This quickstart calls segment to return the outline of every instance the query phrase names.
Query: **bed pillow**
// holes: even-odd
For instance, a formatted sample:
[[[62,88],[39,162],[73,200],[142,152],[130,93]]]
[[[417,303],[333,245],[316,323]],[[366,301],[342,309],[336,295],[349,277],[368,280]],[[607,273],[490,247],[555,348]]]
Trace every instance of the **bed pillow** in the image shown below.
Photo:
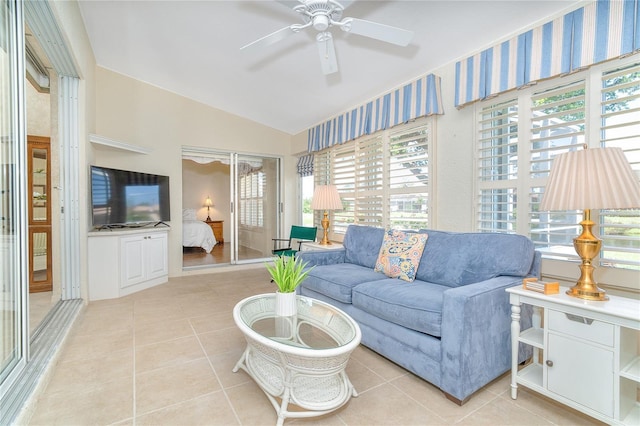
[[[183,220],[197,220],[196,214],[196,210],[194,209],[183,209]]]
[[[377,272],[381,272],[391,278],[399,278],[405,281],[413,282],[415,278],[428,236],[426,233],[407,233],[396,230],[390,230],[385,233],[384,238],[374,270]]]

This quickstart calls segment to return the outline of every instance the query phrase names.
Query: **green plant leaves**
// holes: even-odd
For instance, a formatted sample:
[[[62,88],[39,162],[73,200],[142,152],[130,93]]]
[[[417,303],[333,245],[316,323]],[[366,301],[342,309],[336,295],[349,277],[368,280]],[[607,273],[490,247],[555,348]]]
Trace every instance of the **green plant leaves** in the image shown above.
[[[274,258],[273,265],[266,264],[267,269],[271,275],[272,278],[281,293],[289,293],[294,292],[297,287],[306,277],[311,269],[305,270],[307,263],[302,261],[298,258],[286,256],[282,256]]]

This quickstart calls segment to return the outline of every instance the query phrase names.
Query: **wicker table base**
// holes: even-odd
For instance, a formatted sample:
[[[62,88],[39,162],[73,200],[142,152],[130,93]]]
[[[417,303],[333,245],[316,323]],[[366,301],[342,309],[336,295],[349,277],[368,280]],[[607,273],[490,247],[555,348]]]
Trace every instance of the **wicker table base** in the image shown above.
[[[234,320],[247,339],[247,347],[232,371],[236,372],[241,369],[247,372],[265,393],[278,415],[277,425],[282,425],[286,418],[299,418],[323,415],[341,407],[357,394],[345,371],[351,352],[358,346],[361,336],[359,327],[347,314],[330,305],[314,299],[298,296],[298,311],[295,317],[275,317],[274,312],[275,298],[274,293],[250,297],[239,302],[234,309]],[[299,407],[305,411],[289,411],[290,404]]]

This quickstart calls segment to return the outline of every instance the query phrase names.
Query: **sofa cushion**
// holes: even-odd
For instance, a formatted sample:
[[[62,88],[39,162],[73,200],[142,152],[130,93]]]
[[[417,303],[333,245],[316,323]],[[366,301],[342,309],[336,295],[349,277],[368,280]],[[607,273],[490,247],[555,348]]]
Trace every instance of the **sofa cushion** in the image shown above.
[[[370,314],[402,326],[437,337],[441,337],[441,328],[443,297],[443,293],[451,287],[416,280],[411,283],[402,283],[394,279],[386,279],[381,281],[367,282],[356,286],[353,290],[353,306]]]
[[[491,233],[454,233],[431,230],[425,230],[429,235],[418,270],[416,278],[420,280],[456,287],[482,281],[503,275],[518,276],[526,276],[530,270],[533,263],[535,250],[532,241],[527,237],[513,234]]]
[[[383,241],[374,270],[382,273],[391,278],[399,278],[405,281],[412,282],[415,277],[428,235],[425,233],[407,233],[397,230],[390,230],[385,233]]]
[[[352,288],[364,282],[386,279],[384,275],[374,272],[373,269],[348,263],[341,263],[339,264],[315,266],[309,273],[303,283],[304,287],[343,303],[352,303]]]
[[[384,229],[370,226],[350,225],[347,230],[343,242],[346,251],[345,256],[345,262],[366,267],[372,270],[375,266],[380,248],[384,237]]]

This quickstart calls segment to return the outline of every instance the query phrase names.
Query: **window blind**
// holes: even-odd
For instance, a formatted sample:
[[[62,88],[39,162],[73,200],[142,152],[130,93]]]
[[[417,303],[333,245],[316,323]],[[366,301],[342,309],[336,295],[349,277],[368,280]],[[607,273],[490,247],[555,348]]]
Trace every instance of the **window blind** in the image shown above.
[[[477,156],[477,230],[482,231],[527,233],[547,259],[578,260],[572,241],[580,232],[580,222],[583,216],[582,210],[541,212],[539,206],[554,157],[566,152],[581,149],[587,144],[591,147],[614,146],[622,148],[640,178],[640,64],[625,60],[622,65],[602,65],[583,72],[566,81],[550,81],[543,85],[522,90],[516,98],[504,95],[485,106],[478,105],[476,146]],[[599,261],[601,265],[623,269],[640,270],[640,209],[591,211],[592,219],[601,224],[595,231],[603,241]]]
[[[627,67],[603,73],[601,80],[601,142],[602,147],[618,147],[622,148],[634,171],[640,178],[640,62]],[[640,209],[627,209],[623,210],[600,210],[600,237],[603,241],[600,261],[601,265],[629,269],[640,270]]]
[[[343,144],[315,154],[315,185],[331,183],[336,184],[345,208],[341,211],[332,212],[332,224],[333,232],[344,233],[349,224],[356,224],[399,229],[420,229],[429,227],[430,202],[432,195],[430,173],[430,161],[429,148],[432,142],[432,123],[429,119],[426,124],[422,122],[393,131],[378,132],[375,136],[362,137],[352,143]],[[319,223],[321,216],[317,211],[314,219]]]

